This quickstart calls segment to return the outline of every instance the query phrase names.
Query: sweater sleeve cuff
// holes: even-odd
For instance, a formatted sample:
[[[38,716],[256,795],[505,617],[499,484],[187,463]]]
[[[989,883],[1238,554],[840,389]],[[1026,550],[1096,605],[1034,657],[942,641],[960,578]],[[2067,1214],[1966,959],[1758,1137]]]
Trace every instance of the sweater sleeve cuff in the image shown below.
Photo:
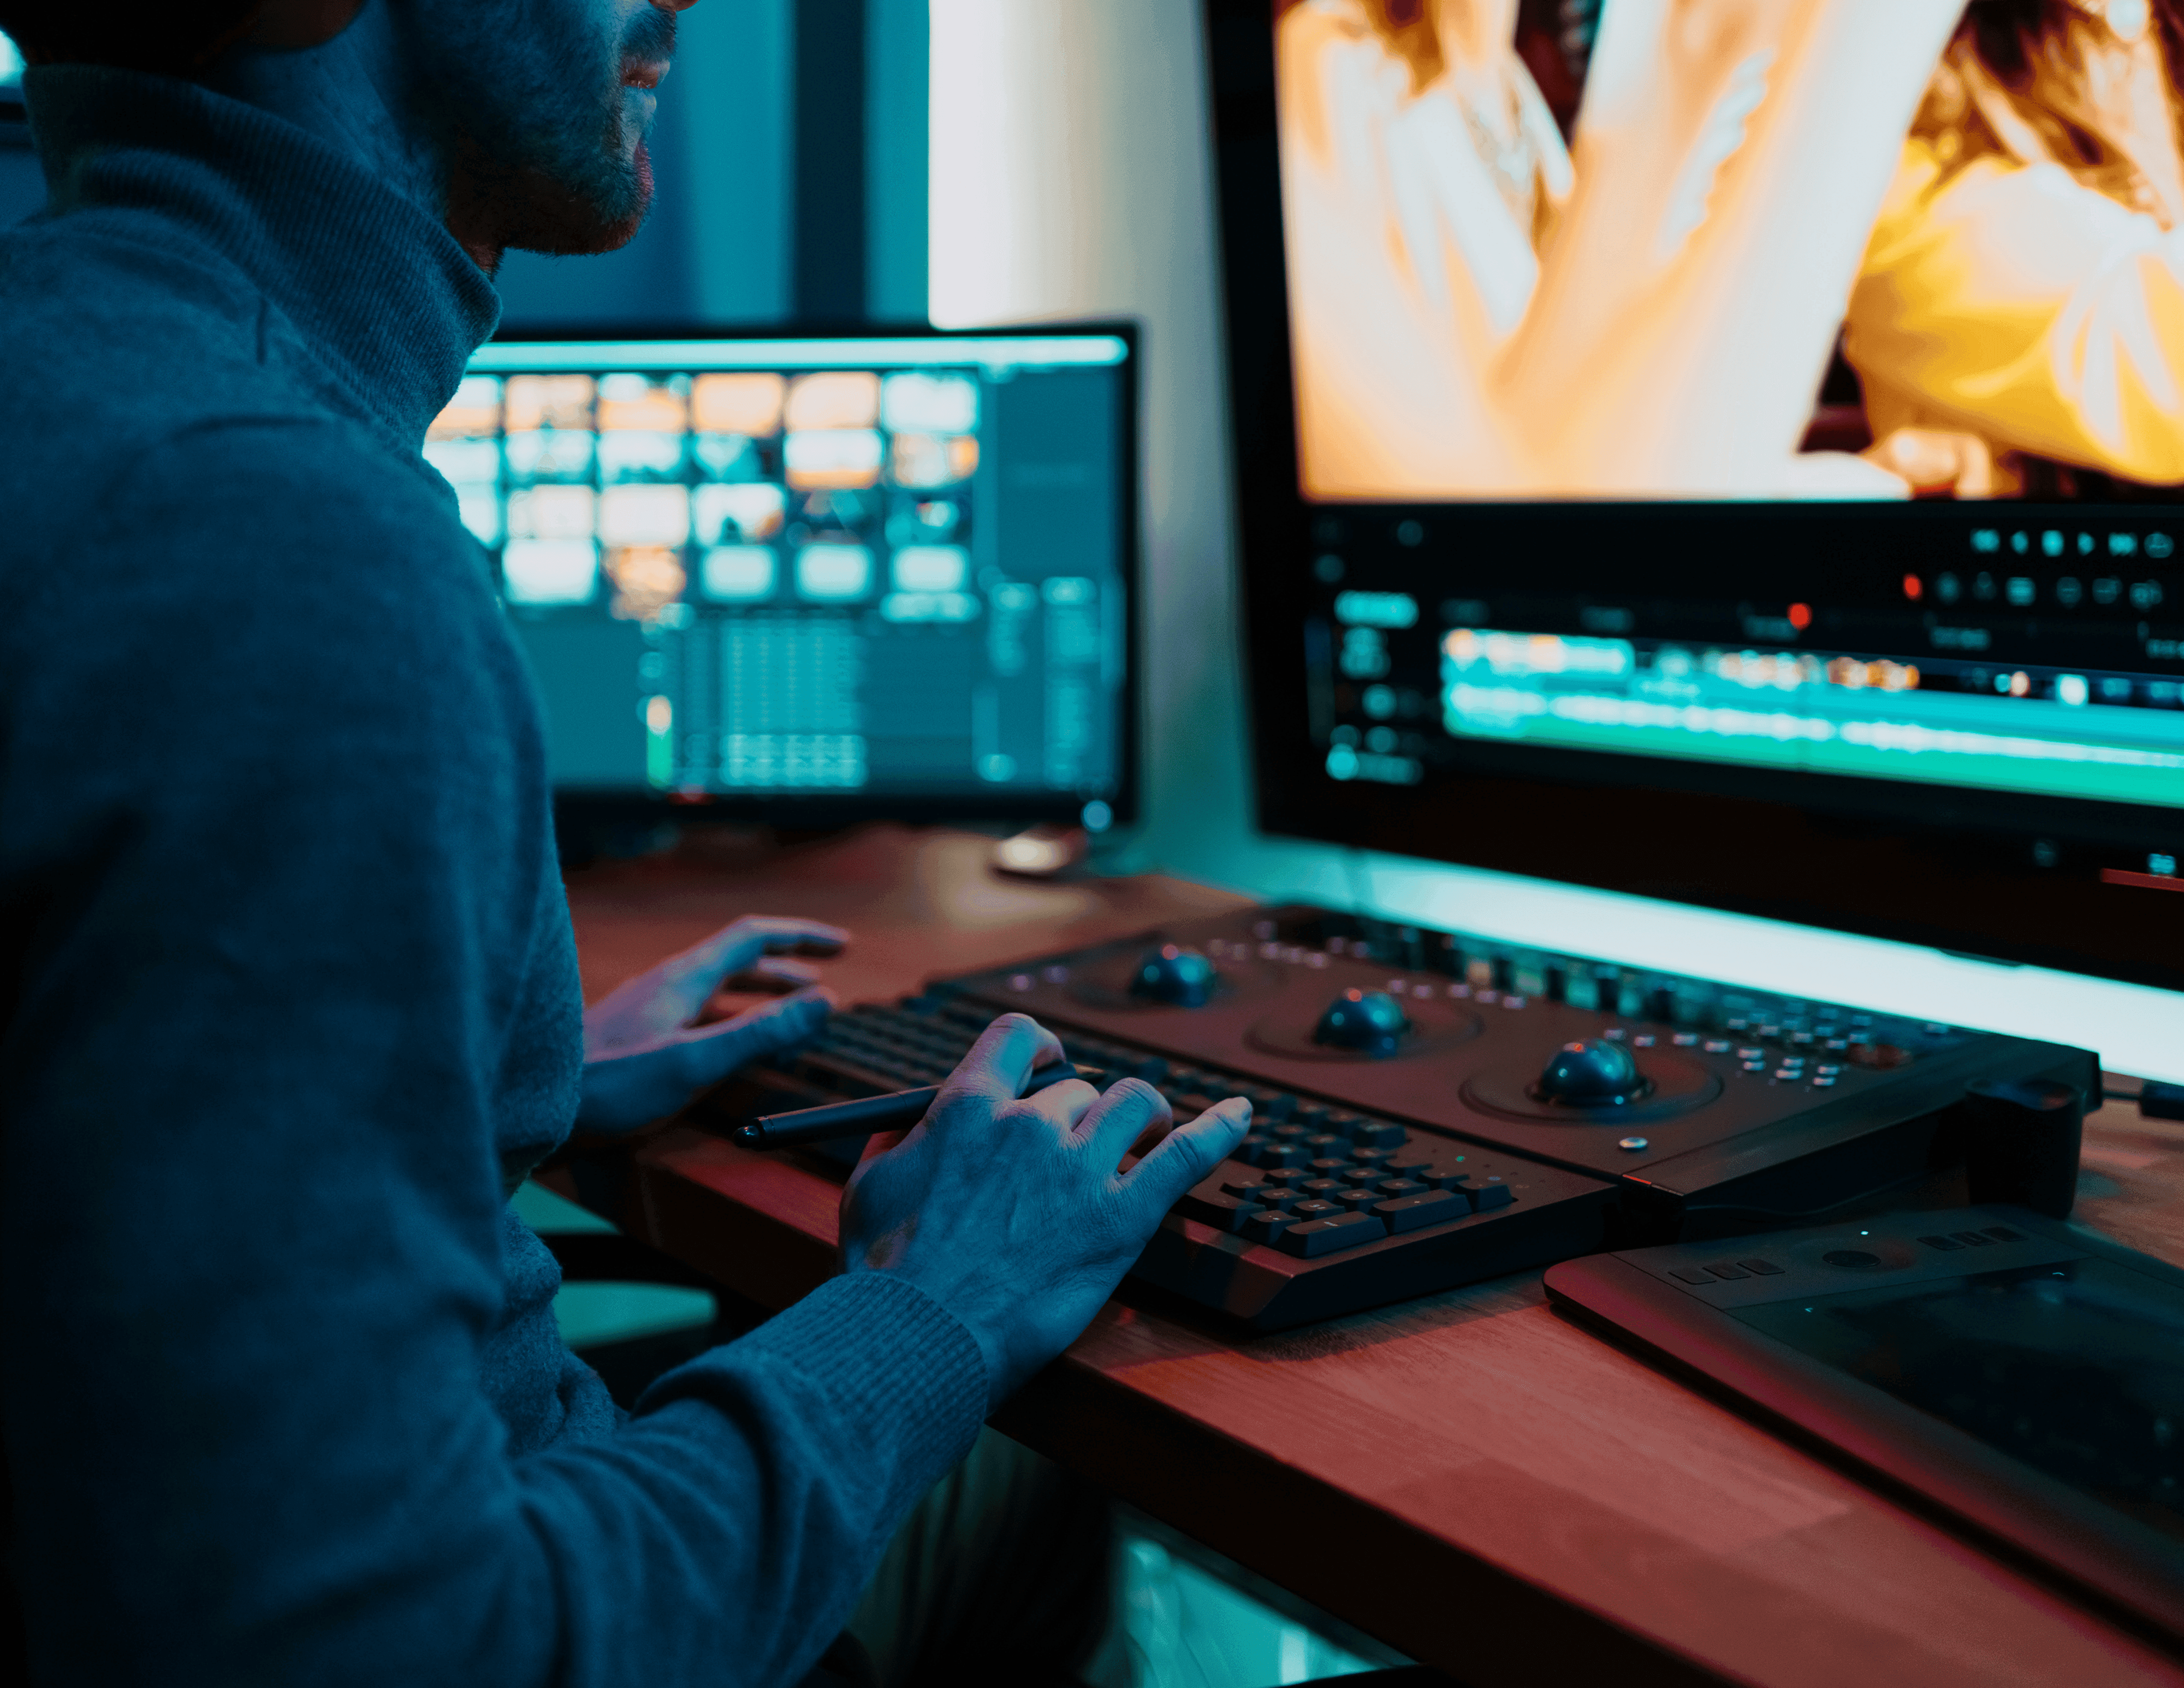
[[[884,1271],[867,1270],[834,1278],[729,1347],[739,1362],[794,1379],[795,1388],[838,1425],[864,1428],[895,1462],[894,1500],[905,1505],[967,1454],[985,1418],[989,1384],[975,1338],[951,1312],[907,1280]],[[637,1407],[641,1419],[677,1375],[670,1373]]]

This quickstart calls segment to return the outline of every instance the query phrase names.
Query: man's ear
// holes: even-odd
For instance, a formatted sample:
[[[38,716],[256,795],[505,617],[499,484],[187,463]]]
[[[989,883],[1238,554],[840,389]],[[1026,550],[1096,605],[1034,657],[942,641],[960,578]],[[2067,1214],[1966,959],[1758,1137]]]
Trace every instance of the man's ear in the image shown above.
[[[302,50],[325,45],[346,30],[361,10],[365,0],[265,0],[253,26],[242,39],[251,45],[271,50]]]

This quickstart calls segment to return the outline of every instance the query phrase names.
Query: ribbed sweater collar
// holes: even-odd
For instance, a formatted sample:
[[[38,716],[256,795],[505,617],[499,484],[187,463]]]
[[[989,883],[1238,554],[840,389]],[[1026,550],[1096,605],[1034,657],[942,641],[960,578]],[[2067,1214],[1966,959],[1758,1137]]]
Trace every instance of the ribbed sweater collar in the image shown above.
[[[170,220],[231,261],[297,329],[344,390],[381,426],[415,448],[455,389],[468,357],[497,326],[500,303],[488,277],[438,222],[354,160],[288,121],[183,81],[92,66],[33,67],[25,79],[25,97],[48,186],[48,215],[110,208],[151,213]]]

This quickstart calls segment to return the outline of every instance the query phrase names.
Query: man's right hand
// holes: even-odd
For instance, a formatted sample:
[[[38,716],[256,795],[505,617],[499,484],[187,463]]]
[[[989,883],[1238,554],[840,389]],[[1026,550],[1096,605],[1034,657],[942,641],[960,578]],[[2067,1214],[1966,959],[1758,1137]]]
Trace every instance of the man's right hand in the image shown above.
[[[1165,1097],[1139,1079],[1123,1079],[1103,1094],[1074,1079],[1018,1099],[1029,1073],[1064,1056],[1057,1039],[1026,1015],[1008,1014],[989,1025],[918,1126],[872,1139],[843,1196],[840,1234],[844,1270],[888,1270],[910,1279],[952,1312],[972,1334],[987,1363],[989,1411],[1078,1335],[1112,1292],[1169,1208],[1235,1147],[1251,1124],[1250,1103],[1234,1097],[1177,1128]],[[1149,1134],[1165,1134],[1132,1168],[1120,1170],[1123,1156]]]

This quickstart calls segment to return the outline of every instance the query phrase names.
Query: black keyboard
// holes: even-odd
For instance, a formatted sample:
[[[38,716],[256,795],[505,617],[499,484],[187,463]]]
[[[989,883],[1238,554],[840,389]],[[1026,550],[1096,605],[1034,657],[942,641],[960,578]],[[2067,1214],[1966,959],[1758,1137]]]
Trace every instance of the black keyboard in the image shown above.
[[[1572,1256],[1602,1245],[1602,1212],[1613,1193],[1608,1183],[1525,1161],[1263,1084],[1240,1072],[1174,1062],[1144,1047],[1053,1026],[1067,1056],[1100,1089],[1129,1077],[1154,1084],[1183,1121],[1233,1095],[1252,1101],[1254,1127],[1234,1156],[1180,1200],[1131,1274],[1263,1329],[1280,1328]],[[765,1077],[771,1100],[733,1110],[733,1117],[929,1085],[943,1081],[1000,1010],[933,992],[893,1006],[862,1006],[838,1012],[800,1058]],[[861,1139],[844,1141],[820,1158],[845,1167]]]

